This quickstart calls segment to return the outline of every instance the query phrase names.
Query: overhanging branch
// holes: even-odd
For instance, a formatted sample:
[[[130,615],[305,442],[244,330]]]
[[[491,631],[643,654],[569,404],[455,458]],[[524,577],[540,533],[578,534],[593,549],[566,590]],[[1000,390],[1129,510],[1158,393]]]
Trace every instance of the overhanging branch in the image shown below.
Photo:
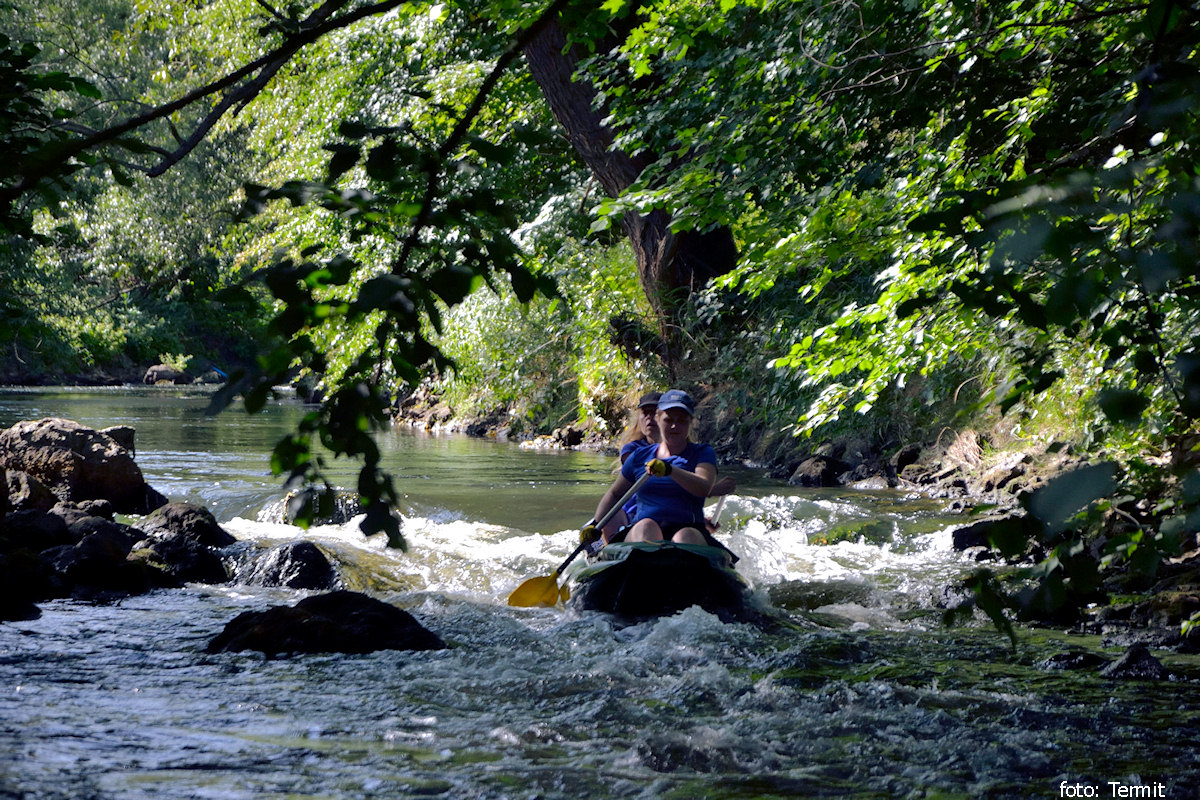
[[[421,233],[428,226],[441,181],[442,164],[461,144],[490,94],[512,62],[521,54],[525,46],[548,25],[570,4],[572,0],[555,0],[537,18],[533,23],[512,39],[476,93],[472,102],[437,151],[437,158],[431,162],[426,171],[426,187],[419,212],[392,268],[392,273],[401,273],[419,242]]]
[[[309,16],[298,23],[296,31],[289,34],[283,44],[252,62],[175,100],[156,107],[123,122],[61,145],[53,158],[33,166],[23,174],[21,179],[1,194],[11,202],[53,174],[59,166],[84,153],[115,142],[125,135],[186,108],[214,94],[228,92],[188,138],[159,165],[149,170],[152,175],[160,174],[186,156],[204,137],[224,114],[237,104],[247,102],[260,93],[282,66],[304,47],[329,33],[369,17],[379,15],[405,4],[409,0],[385,0],[334,16],[350,0],[328,0]],[[256,76],[245,84],[238,86],[250,76]]]

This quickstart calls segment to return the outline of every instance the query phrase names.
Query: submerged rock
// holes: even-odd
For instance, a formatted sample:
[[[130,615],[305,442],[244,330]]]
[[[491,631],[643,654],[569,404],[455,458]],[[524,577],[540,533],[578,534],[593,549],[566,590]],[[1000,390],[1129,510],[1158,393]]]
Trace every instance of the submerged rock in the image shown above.
[[[286,587],[296,589],[327,590],[334,589],[338,584],[338,574],[326,555],[318,546],[308,541],[297,541],[284,543],[256,556],[249,566],[239,571],[238,580],[249,585]]]
[[[1120,658],[1101,669],[1100,674],[1110,678],[1131,679],[1162,680],[1169,677],[1169,673],[1158,659],[1153,656],[1144,644],[1134,644]]]
[[[1037,668],[1046,671],[1070,671],[1086,669],[1093,669],[1108,662],[1104,657],[1098,654],[1082,650],[1073,650],[1054,654],[1036,664]]]
[[[322,513],[318,498],[311,494],[303,492],[288,492],[279,510],[279,518],[268,518],[268,521],[280,521],[295,526],[297,517],[304,511],[312,517],[313,524],[328,525],[338,525],[347,523],[356,516],[365,513],[357,493],[338,489],[334,493],[329,504],[328,513]]]
[[[770,586],[767,591],[772,603],[778,607],[790,610],[804,610],[809,611],[825,606],[850,603],[867,603],[875,590],[871,584],[861,581],[841,579],[834,579],[825,581],[791,580]]]
[[[358,654],[384,650],[429,650],[446,648],[439,637],[422,626],[406,611],[363,594],[349,591],[336,591],[307,598],[290,607],[278,606],[262,611],[244,612],[233,619],[208,645],[207,652],[212,653],[254,650],[268,654],[334,652]]]

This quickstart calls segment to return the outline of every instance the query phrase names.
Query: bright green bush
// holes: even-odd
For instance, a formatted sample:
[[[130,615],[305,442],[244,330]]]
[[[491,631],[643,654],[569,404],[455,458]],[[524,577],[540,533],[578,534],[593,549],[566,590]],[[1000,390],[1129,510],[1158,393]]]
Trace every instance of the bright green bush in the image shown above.
[[[609,317],[619,313],[647,313],[645,298],[637,283],[630,256],[625,248],[587,248],[574,243],[558,252],[556,261],[548,267],[558,282],[560,297],[548,299],[537,295],[526,305],[519,302],[508,285],[500,283],[497,292],[479,290],[444,317],[445,332],[437,344],[456,366],[439,380],[439,390],[458,413],[469,415],[503,407],[511,410],[516,423],[535,433],[572,422],[591,425],[604,432],[615,433],[622,423],[629,401],[654,372],[653,362],[628,358],[612,341]]]

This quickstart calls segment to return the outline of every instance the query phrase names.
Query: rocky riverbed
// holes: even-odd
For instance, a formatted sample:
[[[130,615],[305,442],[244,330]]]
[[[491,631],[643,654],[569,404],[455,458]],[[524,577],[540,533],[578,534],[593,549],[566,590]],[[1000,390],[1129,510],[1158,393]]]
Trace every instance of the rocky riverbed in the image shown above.
[[[341,588],[336,570],[318,546],[301,539],[262,549],[233,539],[203,507],[171,502],[145,482],[135,462],[135,432],[128,428],[93,430],[66,419],[24,421],[0,433],[0,461],[8,491],[0,500],[0,620],[36,617],[38,601],[61,597],[104,599],[193,583],[237,583],[331,591]],[[988,462],[977,440],[962,435],[941,452],[909,446],[887,459],[847,461],[845,448],[829,447],[772,468],[797,486],[845,485],[874,490],[885,488],[946,498],[964,514],[964,525],[953,533],[955,545],[999,573],[1012,564],[1036,564],[1047,552],[1031,531],[1019,552],[1003,554],[996,544],[999,534],[1026,525],[1028,499],[1057,476],[1086,467],[1086,462],[1061,452],[1011,455]],[[1112,643],[1196,651],[1197,637],[1184,635],[1184,625],[1200,608],[1200,551],[1193,545],[1147,574],[1116,568],[1106,575],[1096,601],[1076,616],[1029,616],[1024,622],[1100,634]],[[597,448],[607,446],[580,431],[563,429],[532,446]],[[946,586],[942,605],[948,608],[971,599],[962,586]],[[469,428],[474,435],[496,435],[492,419]]]
[[[348,645],[368,649],[441,646],[439,640],[399,609],[341,588],[338,573],[321,547],[301,539],[264,548],[240,541],[223,529],[209,510],[192,504],[172,502],[148,484],[134,460],[134,430],[124,427],[97,431],[67,419],[49,418],[22,422],[0,432],[0,474],[8,490],[0,498],[0,622],[38,618],[38,603],[58,598],[105,601],[188,584],[240,584],[326,591],[315,610],[302,604],[235,620],[213,645],[219,649],[256,649],[270,654],[283,651],[344,651]],[[119,521],[118,512],[131,522]]]

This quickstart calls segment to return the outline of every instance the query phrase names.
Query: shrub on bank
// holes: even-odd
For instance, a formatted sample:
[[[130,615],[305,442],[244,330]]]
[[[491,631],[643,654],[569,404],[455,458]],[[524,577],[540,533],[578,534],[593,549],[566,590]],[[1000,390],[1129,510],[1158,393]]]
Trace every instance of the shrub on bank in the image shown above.
[[[578,423],[608,436],[620,432],[628,407],[645,385],[661,383],[662,366],[647,358],[628,358],[617,344],[609,318],[620,313],[648,313],[647,301],[638,284],[626,248],[588,248],[569,242],[552,263],[560,294],[552,299],[539,296],[522,305],[508,284],[500,280],[495,291],[479,290],[445,315],[443,334],[436,340],[443,353],[452,359],[455,367],[437,378],[432,389],[462,418],[484,414],[503,407],[514,424],[529,433],[544,433],[566,424]]]

